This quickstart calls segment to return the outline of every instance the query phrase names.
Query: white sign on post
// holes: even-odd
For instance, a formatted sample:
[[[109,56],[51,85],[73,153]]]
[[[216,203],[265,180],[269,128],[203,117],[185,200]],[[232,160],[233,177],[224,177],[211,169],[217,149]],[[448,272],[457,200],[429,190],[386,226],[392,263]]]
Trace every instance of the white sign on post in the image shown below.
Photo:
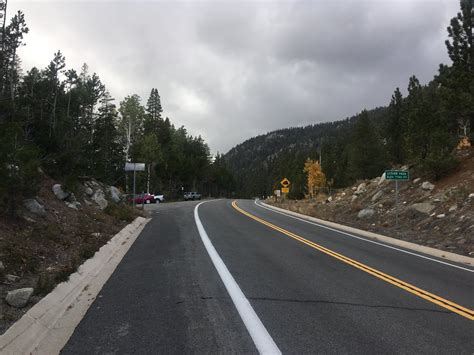
[[[144,171],[145,169],[145,163],[126,163],[125,166],[125,171]]]

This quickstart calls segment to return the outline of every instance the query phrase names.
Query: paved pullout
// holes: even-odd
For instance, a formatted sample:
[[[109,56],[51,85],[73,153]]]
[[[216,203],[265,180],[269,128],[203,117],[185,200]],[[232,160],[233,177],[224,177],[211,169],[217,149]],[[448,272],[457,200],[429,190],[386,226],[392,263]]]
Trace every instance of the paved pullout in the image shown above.
[[[282,353],[440,353],[471,354],[474,348],[474,321],[338,259],[257,221],[237,211],[228,199],[202,204],[199,209],[200,219],[214,247]],[[197,231],[193,217],[194,203],[156,205],[156,213],[108,282],[64,349],[64,353],[207,353],[256,352],[255,347],[208,256]],[[247,200],[240,200],[237,206],[257,217],[296,235],[419,288],[463,306],[469,311],[474,307],[474,273],[425,259],[350,237],[266,210]]]

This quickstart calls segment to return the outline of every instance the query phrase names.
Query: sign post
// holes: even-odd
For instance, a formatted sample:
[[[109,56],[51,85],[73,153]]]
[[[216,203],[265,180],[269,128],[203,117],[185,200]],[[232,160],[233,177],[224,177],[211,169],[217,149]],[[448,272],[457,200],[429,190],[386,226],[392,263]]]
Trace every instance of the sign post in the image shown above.
[[[135,202],[136,190],[136,171],[144,171],[145,169],[145,164],[143,163],[126,163],[125,166],[125,171],[133,171],[133,206],[137,205],[136,204]]]
[[[385,176],[386,180],[395,181],[395,190],[396,194],[395,198],[396,218],[396,228],[398,231],[398,221],[399,207],[398,209],[399,201],[399,187],[398,182],[401,181],[408,181],[409,179],[409,173],[408,171],[398,170],[388,170],[386,171],[385,172]]]

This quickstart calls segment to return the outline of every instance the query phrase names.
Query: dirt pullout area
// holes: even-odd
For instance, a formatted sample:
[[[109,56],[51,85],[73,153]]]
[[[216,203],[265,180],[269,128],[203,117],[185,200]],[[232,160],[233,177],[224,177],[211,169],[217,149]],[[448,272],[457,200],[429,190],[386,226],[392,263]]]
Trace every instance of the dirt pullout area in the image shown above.
[[[0,216],[0,334],[4,333],[10,326],[59,283],[66,280],[85,260],[93,256],[100,247],[105,244],[126,225],[136,218],[139,213],[131,208],[111,201],[110,188],[93,180],[80,184],[74,194],[60,190],[53,193],[53,186],[58,186],[57,182],[45,176],[41,184],[40,190],[35,198],[27,200],[14,219]],[[33,293],[28,298],[26,305],[14,307],[6,299],[9,292],[23,288],[33,288]],[[117,199],[117,190],[113,188],[114,198]]]
[[[384,176],[370,180],[362,181],[351,187],[335,191],[330,197],[321,195],[314,199],[295,201],[289,200],[279,201],[267,200],[269,204],[314,217],[346,225],[415,243],[468,256],[474,256],[474,149],[458,153],[460,164],[458,170],[440,181],[432,182],[411,175],[409,182],[399,182],[399,225],[396,229],[395,182],[385,180]]]

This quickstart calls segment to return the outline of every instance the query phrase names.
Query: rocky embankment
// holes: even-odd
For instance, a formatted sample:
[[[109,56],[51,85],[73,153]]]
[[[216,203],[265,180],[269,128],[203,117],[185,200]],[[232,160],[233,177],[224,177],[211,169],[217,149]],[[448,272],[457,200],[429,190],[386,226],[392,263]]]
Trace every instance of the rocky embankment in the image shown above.
[[[399,182],[398,229],[396,224],[397,207],[395,201],[395,182],[386,180],[384,175],[370,180],[361,181],[351,187],[337,191],[330,196],[319,196],[315,199],[298,201],[269,201],[271,204],[297,212],[323,219],[339,223],[428,246],[464,255],[474,256],[474,151],[470,151],[459,153],[460,165],[459,170],[447,177],[437,182],[428,181],[419,177],[406,182]],[[401,168],[407,170],[407,166]]]
[[[89,258],[114,235],[138,215],[138,211],[121,203],[123,198],[121,193],[116,187],[103,184],[93,179],[86,179],[74,186],[74,192],[70,191],[61,184],[44,175],[38,194],[33,198],[25,199],[19,209],[17,218],[13,219],[0,216],[0,335],[4,332],[10,325],[59,283],[66,280],[84,260]]]

